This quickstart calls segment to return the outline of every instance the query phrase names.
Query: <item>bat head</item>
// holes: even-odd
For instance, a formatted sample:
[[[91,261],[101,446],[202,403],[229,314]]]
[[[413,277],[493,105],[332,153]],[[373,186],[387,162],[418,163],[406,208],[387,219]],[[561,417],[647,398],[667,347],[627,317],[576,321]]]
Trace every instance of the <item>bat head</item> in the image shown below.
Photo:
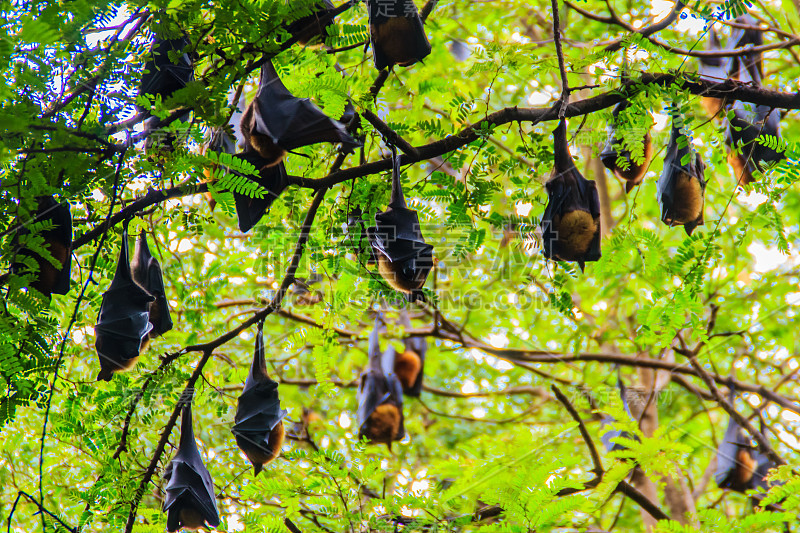
[[[599,198],[595,183],[584,178],[576,168],[569,153],[566,136],[566,122],[562,119],[554,132],[554,150],[555,162],[552,177],[545,185],[548,196],[548,203],[542,218],[541,226],[543,243],[543,253],[547,258],[568,261],[575,261],[582,265],[586,261],[597,261],[600,257],[600,209]]]
[[[288,186],[288,178],[283,162],[273,166],[257,152],[253,151],[236,154],[236,157],[252,164],[258,171],[258,177],[247,176],[248,179],[256,182],[265,190],[262,198],[251,197],[247,195],[232,191],[235,200],[239,229],[245,233],[254,227],[269,210],[273,203]],[[234,171],[234,174],[241,175],[240,173]]]

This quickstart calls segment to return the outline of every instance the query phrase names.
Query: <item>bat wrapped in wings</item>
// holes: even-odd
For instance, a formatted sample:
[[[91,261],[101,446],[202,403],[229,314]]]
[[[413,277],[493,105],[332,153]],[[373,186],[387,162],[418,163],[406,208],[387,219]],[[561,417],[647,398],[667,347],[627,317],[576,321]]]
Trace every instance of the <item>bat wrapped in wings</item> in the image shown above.
[[[753,183],[756,172],[764,172],[769,165],[779,162],[785,155],[757,141],[760,136],[780,137],[780,112],[766,105],[759,105],[738,101],[732,104],[726,127],[726,143],[729,147],[728,160],[739,183],[744,184]],[[733,62],[737,66],[737,77],[744,82],[749,82],[757,87],[761,87],[761,80],[755,60],[748,66],[738,58],[734,58]]]
[[[258,173],[257,178],[247,174],[247,178],[259,184],[265,191],[261,198],[249,196],[235,191],[231,191],[234,197],[239,229],[245,233],[252,229],[268,211],[274,201],[288,185],[288,180],[283,162],[275,164],[271,161],[264,159],[256,150],[244,151],[237,154],[237,150],[243,150],[246,146],[246,141],[240,131],[232,130],[227,125],[215,130],[212,134],[207,148],[216,152],[234,154],[238,158],[253,165]],[[243,95],[239,101],[237,109],[232,115],[229,124],[240,124],[243,114],[241,110],[245,109],[245,101]]]
[[[163,38],[156,34],[151,46],[151,58],[146,62],[139,89],[139,94],[151,97],[161,96],[162,101],[166,101],[177,91],[184,88],[190,82],[194,80],[193,62],[187,50],[191,43],[185,35],[178,38]],[[150,117],[144,123],[144,132],[149,134],[146,145],[146,149],[153,145],[153,132],[161,128],[162,122],[158,117]],[[171,147],[174,140],[170,135],[162,146]],[[180,121],[186,121],[189,115],[188,111],[180,117]],[[148,110],[137,106],[138,112],[147,112]],[[170,56],[178,55],[177,60],[173,60]]]
[[[769,458],[755,447],[746,432],[731,416],[727,429],[717,452],[717,467],[714,480],[720,488],[725,488],[744,493],[748,490],[759,488],[768,489],[768,482],[764,479],[770,469],[776,466]],[[732,406],[735,398],[735,389],[731,385],[728,399]]]
[[[425,299],[421,290],[433,265],[433,246],[426,244],[421,232],[417,212],[408,208],[405,199],[400,180],[400,156],[395,154],[393,167],[391,199],[386,211],[376,213],[375,218],[376,226],[367,229],[368,239],[376,257],[380,274],[393,288],[406,294],[410,301]]]
[[[311,14],[300,18],[294,21],[287,26],[287,32],[297,39],[297,43],[304,46],[308,44],[315,44],[319,41],[323,41],[326,34],[326,29],[333,24],[334,18],[333,12],[335,7],[330,0],[323,0],[315,5]]]
[[[151,339],[162,335],[173,328],[173,324],[170,314],[169,305],[166,295],[162,272],[159,262],[152,255],[149,248],[146,235],[143,231],[137,240],[132,267],[132,279],[156,299],[149,306],[149,322],[153,327],[149,334]]]
[[[730,57],[701,57],[698,73],[704,78],[716,83],[721,83],[729,78]],[[723,100],[719,98],[702,96],[701,103],[708,116],[713,117],[717,116],[723,107]],[[717,33],[712,27],[708,32],[709,39],[706,49],[709,51],[720,51],[722,48]]]
[[[263,323],[259,323],[255,346],[255,350],[250,370],[246,380],[242,394],[239,398],[232,431],[238,446],[254,466],[254,475],[258,475],[266,464],[279,456],[285,435],[283,419],[287,414],[286,410],[281,409],[278,391],[278,383],[269,378],[266,369],[265,351],[263,340]]]
[[[327,116],[307,98],[298,98],[291,94],[281,81],[271,61],[267,61],[262,68],[258,92],[244,113],[241,123],[241,131],[246,141],[246,151],[252,149],[259,153],[270,165],[277,165],[285,156],[287,151],[304,146],[325,142],[334,143],[341,143],[347,151],[361,145],[347,133],[343,125]]]
[[[38,264],[38,271],[33,275],[30,286],[48,298],[53,294],[68,294],[70,286],[72,234],[72,221],[69,202],[59,203],[53,196],[41,196],[36,198],[37,204],[37,210],[33,223],[47,223],[50,227],[39,232],[49,253],[58,264],[54,263],[28,248],[22,246],[17,250],[15,259],[11,266],[11,272],[20,275],[25,274],[26,270],[33,269],[33,265],[26,265],[28,258]],[[24,225],[18,230],[17,242],[21,236],[30,235],[30,230]]]
[[[611,429],[601,434],[601,441],[608,452],[627,450],[625,445],[617,441],[618,437],[629,440],[638,440],[638,437],[624,430],[618,429]],[[619,369],[617,369],[617,387],[619,391],[624,410],[631,419],[635,420],[631,412],[628,401],[628,392],[620,374]],[[603,415],[601,422],[602,428],[615,422],[614,418],[608,415]]]
[[[385,373],[384,357],[391,357],[392,347],[382,353],[380,349],[379,336],[379,331],[381,327],[381,318],[378,314],[375,319],[374,329],[370,332],[368,351],[369,362],[367,370],[362,373],[357,391],[358,409],[359,438],[365,438],[374,443],[385,443],[391,450],[391,442],[401,440],[405,435],[404,426],[402,386],[394,373]]]
[[[643,152],[639,157],[633,158],[631,150],[622,145],[622,140],[617,137],[617,124],[621,112],[631,105],[627,100],[616,105],[613,111],[613,121],[608,126],[608,139],[606,145],[599,155],[604,166],[610,170],[619,178],[625,181],[626,194],[642,182],[653,156],[653,148],[649,132],[645,132],[643,139]]]
[[[201,528],[216,528],[220,523],[212,478],[204,465],[196,444],[192,426],[191,399],[183,406],[179,449],[166,469],[164,477],[167,482],[163,510],[167,515],[167,531],[175,532],[182,528],[193,530]]]
[[[562,118],[553,133],[554,139],[554,167],[551,177],[545,184],[549,200],[542,217],[541,228],[543,243],[543,253],[548,259],[577,262],[583,271],[586,261],[596,261],[601,257],[600,246],[600,204],[595,182],[585,179],[574,165],[567,143],[566,121]]]
[[[689,236],[696,227],[703,224],[704,189],[706,185],[704,177],[705,166],[699,154],[695,152],[687,136],[680,132],[682,121],[678,111],[673,111],[671,136],[667,149],[662,173],[657,183],[657,194],[660,207],[662,221],[669,226],[683,226]]]
[[[400,353],[391,345],[388,350],[389,354],[383,361],[385,374],[392,373],[397,376],[405,395],[413,397],[419,397],[422,390],[425,357],[427,349],[427,340],[423,337],[407,337],[404,341],[404,350]],[[407,328],[411,327],[407,310],[403,308],[400,312],[400,324]]]
[[[110,381],[113,374],[130,368],[136,363],[141,350],[153,327],[149,320],[150,305],[156,299],[133,279],[130,265],[128,247],[127,225],[123,231],[121,248],[116,271],[111,284],[103,296],[97,323],[95,326],[96,340],[95,346],[98,353],[101,369],[97,377],[98,380]]]
[[[395,64],[406,67],[415,64],[430,54],[431,47],[426,36],[422,22],[413,0],[367,0],[371,43],[375,68],[379,70],[390,68]]]

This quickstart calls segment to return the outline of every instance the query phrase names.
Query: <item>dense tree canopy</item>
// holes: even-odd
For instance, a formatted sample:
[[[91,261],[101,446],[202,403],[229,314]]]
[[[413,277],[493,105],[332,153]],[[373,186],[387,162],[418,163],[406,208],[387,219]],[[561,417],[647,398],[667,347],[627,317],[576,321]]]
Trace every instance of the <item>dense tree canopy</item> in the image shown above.
[[[222,531],[780,531],[797,529],[800,395],[795,317],[800,300],[800,197],[797,184],[800,4],[787,0],[700,2],[589,0],[430,1],[417,7],[431,50],[419,63],[377,70],[369,24],[370,10],[397,8],[391,0],[322,5],[308,0],[0,2],[0,67],[7,82],[0,87],[0,188],[3,306],[0,315],[0,466],[1,519],[9,531],[164,531],[177,466],[168,468],[188,423],[181,408],[191,401],[195,441],[212,481]],[[234,157],[219,146],[237,140],[244,104],[254,100],[265,64],[296,95],[321,108],[344,143],[289,143],[282,166],[263,167],[261,156]],[[403,398],[404,436],[387,446],[359,438],[359,389],[370,352],[420,350],[427,343],[421,395]],[[394,161],[409,209],[416,210],[425,242],[433,246],[433,267],[423,288],[410,299],[384,280],[370,227],[389,204]],[[285,434],[281,455],[257,475],[231,432],[262,321],[267,374],[277,382]],[[140,342],[116,335],[120,313],[146,336],[155,315],[146,298],[168,304],[174,328],[151,340],[130,370],[102,375],[98,351],[114,354]],[[134,258],[140,233],[163,270],[164,297],[136,276],[118,298],[103,295],[131,272],[117,263],[124,246]],[[573,254],[563,241],[568,202],[576,202],[600,245],[601,258]],[[176,91],[158,95],[139,86],[154,71],[153,39],[178,43],[159,57],[179,72]],[[236,212],[272,200],[268,213],[245,233]],[[758,464],[733,472],[764,483],[722,481],[723,465],[750,458]],[[605,168],[603,161],[643,172],[628,183]],[[307,39],[315,27],[319,13],[328,24],[322,38]],[[731,420],[742,427],[739,446],[725,433]],[[569,149],[553,140],[562,119]],[[67,205],[74,223],[71,241],[64,234]],[[266,142],[262,126],[253,126],[251,143]],[[611,158],[600,156],[610,136],[617,138]],[[551,173],[571,192],[560,200]],[[748,135],[757,141],[731,148],[730,140]],[[69,284],[61,269],[70,256]],[[296,135],[299,125],[280,119]]]

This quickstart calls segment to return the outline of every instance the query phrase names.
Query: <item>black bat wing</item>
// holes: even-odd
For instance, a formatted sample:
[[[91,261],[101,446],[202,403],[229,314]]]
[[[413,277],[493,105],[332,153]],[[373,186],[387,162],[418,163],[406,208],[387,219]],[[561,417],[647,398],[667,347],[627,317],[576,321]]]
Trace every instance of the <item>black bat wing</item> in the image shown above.
[[[69,291],[71,271],[72,221],[70,206],[69,202],[57,202],[53,196],[39,197],[39,212],[46,214],[45,218],[49,219],[54,223],[54,228],[44,233],[44,237],[51,247],[51,252],[58,260],[61,253],[54,253],[53,246],[63,248],[64,259],[62,263],[62,267],[59,271],[51,292],[55,294],[67,294]]]
[[[143,231],[137,242],[132,272],[132,278],[156,299],[150,306],[149,322],[154,326],[149,336],[154,337],[162,335],[173,328],[173,324],[170,313],[169,305],[166,294],[161,267],[157,260],[150,252],[145,233]]]
[[[729,73],[735,77],[739,77],[743,75],[739,68],[742,67],[750,72],[752,76],[757,76],[759,80],[763,78],[763,64],[761,52],[749,52],[744,54],[741,60],[737,58],[729,63]],[[755,29],[737,28],[733,28],[726,49],[732,49],[741,48],[750,45],[756,47],[764,44],[762,32]],[[747,13],[736,18],[735,22],[742,25],[754,26],[758,26],[758,21]]]
[[[43,258],[27,249],[20,249],[17,253],[22,256],[28,256],[36,260],[40,267],[36,278],[30,285],[49,298],[50,294],[68,294],[70,286],[72,235],[72,220],[69,202],[59,203],[53,196],[39,196],[37,200],[37,210],[35,218],[35,222],[49,221],[53,224],[52,228],[42,232],[41,236],[45,241],[51,255],[62,264],[58,269],[48,260]],[[28,234],[29,230],[23,226],[18,230],[18,235]],[[13,263],[11,267],[12,272],[17,272],[20,268],[20,263]]]
[[[168,523],[172,517],[174,522],[182,507],[189,506],[199,512],[210,526],[216,527],[220,524],[212,478],[203,463],[193,435],[190,403],[183,407],[180,443],[178,451],[170,464],[166,495],[163,509],[169,513]]]
[[[318,36],[324,37],[326,32],[326,28],[332,24],[335,18],[333,14],[335,7],[330,0],[324,0],[316,5],[313,13],[295,20],[287,26],[287,32],[297,39],[298,44],[304,45]]]
[[[145,63],[145,71],[142,76],[139,92],[140,95],[160,95],[162,99],[166,99],[178,90],[183,88],[190,82],[194,80],[194,74],[192,61],[188,53],[184,52],[175,64],[169,58],[170,52],[179,52],[187,49],[190,45],[189,40],[185,37],[174,39],[163,39],[156,36],[151,47],[152,58]]]
[[[381,371],[367,370],[362,375],[357,393],[358,407],[357,415],[359,427],[360,435],[362,434],[365,425],[369,418],[378,406],[383,404],[390,397],[390,393],[387,381]]]
[[[256,98],[256,104],[250,124],[246,125],[251,132],[269,136],[274,144],[286,150],[290,150],[304,146],[325,142],[342,144],[347,149],[351,150],[361,145],[347,133],[343,125],[327,116],[308,99],[296,97],[290,93],[282,83],[272,64],[269,60],[263,67],[259,89]]]
[[[237,411],[235,417],[235,424],[232,429],[234,435],[243,437],[263,447],[267,442],[270,432],[284,419],[288,412],[280,407],[277,382],[271,381],[260,383],[250,390],[243,392],[238,401]]]
[[[288,185],[288,179],[283,162],[267,168],[265,160],[255,151],[248,151],[235,156],[249,162],[259,169],[259,177],[246,176],[267,190],[263,198],[252,198],[246,195],[233,192],[237,213],[239,228],[242,232],[248,232],[269,210],[273,203]]]
[[[421,395],[424,372],[425,359],[428,345],[425,337],[407,337],[404,341],[404,346],[406,351],[410,351],[414,353],[419,357],[420,367],[417,377],[410,389],[405,392],[407,396],[418,397]],[[407,310],[403,309],[400,313],[400,323],[408,329],[411,325]]]
[[[698,73],[702,76],[714,81],[720,82],[727,79],[731,61],[731,57],[700,57]],[[716,32],[713,28],[708,31],[709,36],[706,46],[706,50],[711,51],[720,51],[722,47]]]
[[[149,305],[156,299],[133,280],[129,261],[127,237],[127,230],[124,230],[123,237],[116,273],[109,288],[104,294],[95,330],[97,338],[95,345],[100,359],[102,375],[106,369],[124,367],[123,363],[138,356],[142,341],[147,337],[153,327],[149,320]]]
[[[566,123],[563,118],[553,133],[554,141],[554,168],[552,177],[544,184],[548,195],[548,203],[543,214],[541,226],[543,245],[543,254],[550,259],[558,259],[578,262],[582,270],[586,261],[596,261],[601,257],[600,248],[600,213],[599,198],[595,182],[587,180],[582,176],[575,166],[568,149]],[[559,224],[570,214],[579,214],[580,218],[588,219],[583,221],[584,230],[571,229],[562,233]],[[573,245],[572,240],[581,240],[581,245]],[[587,231],[592,231],[590,238],[586,243]],[[580,215],[579,211],[589,215]]]
[[[423,24],[413,0],[368,0],[367,4],[370,26],[370,41],[372,45],[375,68],[381,70],[400,64],[404,66],[409,66],[423,59],[431,53],[431,47],[424,30]]]
[[[662,222],[668,225],[683,225],[687,234],[691,235],[692,231],[698,226],[704,224],[703,215],[704,192],[706,185],[704,174],[705,166],[699,154],[695,152],[687,137],[685,146],[680,146],[679,139],[682,135],[677,125],[673,122],[672,132],[665,157],[663,171],[657,183],[657,195],[662,215]]]
[[[714,479],[717,485],[721,488],[727,488],[742,491],[747,488],[738,486],[735,479],[738,466],[738,454],[741,447],[749,446],[749,441],[740,426],[731,418],[722,441],[720,443],[717,452],[717,466]]]
[[[393,372],[385,375],[389,396],[387,400],[397,407],[400,417],[399,425],[397,433],[394,435],[393,440],[399,440],[403,439],[405,435],[404,424],[403,401],[403,392],[402,385],[397,376]],[[391,347],[389,351],[395,351]]]

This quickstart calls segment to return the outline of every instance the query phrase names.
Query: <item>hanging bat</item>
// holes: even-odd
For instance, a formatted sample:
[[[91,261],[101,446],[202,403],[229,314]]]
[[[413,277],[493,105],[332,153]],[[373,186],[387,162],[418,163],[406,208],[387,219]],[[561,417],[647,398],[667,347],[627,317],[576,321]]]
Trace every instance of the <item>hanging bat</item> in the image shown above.
[[[53,196],[41,196],[36,198],[37,204],[37,210],[33,223],[50,222],[52,227],[39,233],[44,240],[47,250],[60,265],[60,268],[49,260],[30,250],[23,247],[16,252],[17,257],[11,266],[11,271],[16,274],[22,274],[29,268],[24,263],[22,258],[29,257],[38,264],[38,270],[30,284],[31,288],[35,289],[49,299],[52,294],[68,294],[70,287],[72,235],[72,221],[69,202],[59,203]],[[25,235],[30,233],[29,229],[23,226],[18,232],[18,236]]]
[[[551,178],[544,184],[548,195],[548,202],[542,218],[541,227],[543,243],[543,253],[548,259],[577,262],[583,271],[586,261],[596,261],[601,257],[600,248],[600,204],[595,182],[585,179],[576,168],[570,155],[567,143],[566,121],[562,118],[553,133],[555,162]]]
[[[726,48],[730,50],[750,46],[757,47],[764,44],[763,33],[756,29],[751,29],[739,28],[733,27],[732,31]],[[751,78],[761,80],[764,78],[762,52],[748,52],[741,56],[743,67],[751,73]],[[751,15],[746,13],[733,20],[737,24],[757,27],[760,23]],[[730,68],[729,72],[733,77],[742,81],[747,81],[737,76],[742,73],[736,64],[739,60],[737,57],[737,61],[729,63]]]
[[[626,431],[618,429],[611,429],[601,435],[601,441],[608,452],[627,450],[626,445],[616,442],[617,437],[630,440],[638,440],[638,437]],[[619,368],[617,368],[617,385],[622,402],[623,407],[625,411],[631,419],[635,420],[631,412],[628,402],[628,393],[620,374]],[[601,421],[601,426],[607,426],[615,421],[612,416],[604,415]]]
[[[403,393],[408,396],[419,397],[421,393],[424,369],[424,362],[427,349],[427,343],[424,337],[409,337],[404,340],[404,352],[397,352],[393,346],[388,349],[389,356],[384,358],[384,372],[387,374],[394,373],[402,386]],[[407,328],[411,327],[407,309],[401,309],[399,323]]]
[[[729,148],[727,159],[733,170],[735,176],[741,185],[754,182],[756,172],[764,172],[769,165],[781,161],[785,155],[757,142],[759,135],[780,137],[780,113],[769,106],[747,103],[736,100],[731,107],[732,115],[727,119],[726,134],[726,143]],[[732,61],[736,66],[737,78],[741,81],[761,87],[761,81],[755,63],[749,68],[737,58]]]
[[[166,296],[161,267],[156,259],[151,254],[147,241],[146,235],[143,231],[137,240],[131,272],[133,280],[141,286],[156,299],[149,306],[149,322],[153,327],[149,334],[150,338],[155,338],[162,335],[173,328],[173,324],[170,314],[168,301]]]
[[[129,259],[127,225],[123,231],[121,249],[115,274],[111,284],[103,296],[97,323],[95,326],[96,340],[95,346],[98,353],[101,369],[97,377],[98,380],[110,381],[114,373],[130,369],[137,361],[143,343],[148,337],[153,327],[149,320],[149,312],[150,304],[155,301],[154,297],[133,280]]]
[[[700,57],[700,64],[698,73],[704,78],[719,84],[729,78],[730,57]],[[723,99],[717,98],[702,96],[701,103],[707,115],[711,117],[717,116],[723,108]],[[721,51],[722,47],[717,34],[712,27],[709,31],[709,39],[706,49],[709,51]]]
[[[238,154],[235,156],[254,165],[258,171],[258,177],[247,176],[247,178],[258,183],[265,191],[263,198],[252,198],[247,195],[231,191],[234,197],[237,214],[239,230],[245,233],[255,226],[268,211],[273,203],[289,184],[284,164],[281,162],[276,165],[271,165],[256,152],[251,151]]]
[[[179,449],[165,471],[164,477],[167,482],[163,510],[167,515],[167,531],[175,532],[182,528],[193,530],[201,528],[217,528],[220,523],[212,478],[204,465],[196,444],[192,426],[191,399],[183,406]]]
[[[425,242],[421,232],[419,220],[416,211],[408,209],[400,181],[400,156],[395,153],[394,158],[391,199],[386,211],[376,213],[375,218],[376,226],[367,229],[368,237],[376,258],[380,275],[395,289],[407,295],[409,301],[424,300],[424,296],[421,290],[433,265],[433,247]]]
[[[246,141],[246,151],[253,149],[268,161],[268,166],[277,165],[285,156],[287,151],[300,147],[324,142],[341,143],[346,150],[351,150],[360,144],[346,132],[342,124],[328,117],[307,98],[298,98],[291,94],[282,83],[271,61],[267,61],[262,68],[259,88],[255,98],[246,109],[241,121],[241,131]]]
[[[145,63],[138,94],[152,97],[159,96],[164,102],[177,91],[183,88],[190,82],[194,80],[193,63],[191,57],[186,51],[191,44],[185,35],[179,38],[171,39],[164,39],[156,35],[151,46],[152,57]],[[152,132],[161,128],[162,122],[158,117],[151,117],[144,121],[144,133],[150,132],[146,144],[146,149],[153,145]],[[169,135],[165,144],[157,143],[161,146],[172,146],[175,136]],[[175,63],[170,58],[171,51],[173,55],[183,52]],[[188,111],[178,119],[185,122],[189,116]],[[137,111],[141,113],[150,111],[137,105]]]
[[[357,392],[358,406],[359,439],[365,438],[374,443],[385,443],[390,450],[392,441],[401,440],[405,435],[404,427],[402,386],[394,373],[385,374],[383,361],[385,357],[390,356],[391,347],[385,353],[380,352],[379,333],[381,322],[381,316],[376,315],[374,328],[370,334],[368,347],[369,367],[361,376]]]
[[[672,131],[664,162],[663,171],[657,183],[657,192],[662,222],[670,226],[682,225],[689,236],[697,226],[703,225],[704,190],[706,185],[704,177],[705,166],[699,154],[695,152],[689,139],[680,132],[680,118],[675,110],[672,119]]]
[[[278,384],[267,376],[263,336],[263,323],[259,323],[255,346],[255,350],[249,374],[238,402],[234,425],[232,431],[238,446],[254,466],[254,475],[258,475],[267,464],[279,456],[285,436],[283,418],[287,415],[287,411],[280,408]]]
[[[613,122],[608,124],[608,142],[600,154],[600,158],[604,166],[610,170],[619,178],[625,181],[626,194],[642,182],[653,156],[653,148],[649,132],[645,133],[643,140],[644,149],[643,158],[636,163],[631,156],[631,151],[623,146],[616,135],[616,125],[620,112],[630,106],[629,101],[624,101],[614,107],[613,114]],[[621,166],[620,160],[625,161]]]
[[[413,0],[367,0],[367,5],[369,18],[370,40],[372,45],[375,68],[379,70],[390,68],[395,64],[405,67],[410,66],[420,61],[431,53],[431,47],[426,36],[423,25]]]
[[[310,43],[314,44],[319,40],[324,41],[326,30],[329,26],[333,24],[334,18],[333,12],[335,7],[330,0],[324,0],[315,5],[314,12],[309,15],[299,18],[287,26],[287,32],[297,39],[297,43],[304,46]]]
[[[769,469],[775,466],[768,457],[755,448],[745,430],[730,416],[728,427],[717,451],[717,469],[715,475],[715,481],[720,488],[726,488],[743,493],[748,490],[760,487],[768,490],[768,484],[764,479]],[[729,402],[733,405],[735,397],[735,390],[731,385],[729,396]]]

